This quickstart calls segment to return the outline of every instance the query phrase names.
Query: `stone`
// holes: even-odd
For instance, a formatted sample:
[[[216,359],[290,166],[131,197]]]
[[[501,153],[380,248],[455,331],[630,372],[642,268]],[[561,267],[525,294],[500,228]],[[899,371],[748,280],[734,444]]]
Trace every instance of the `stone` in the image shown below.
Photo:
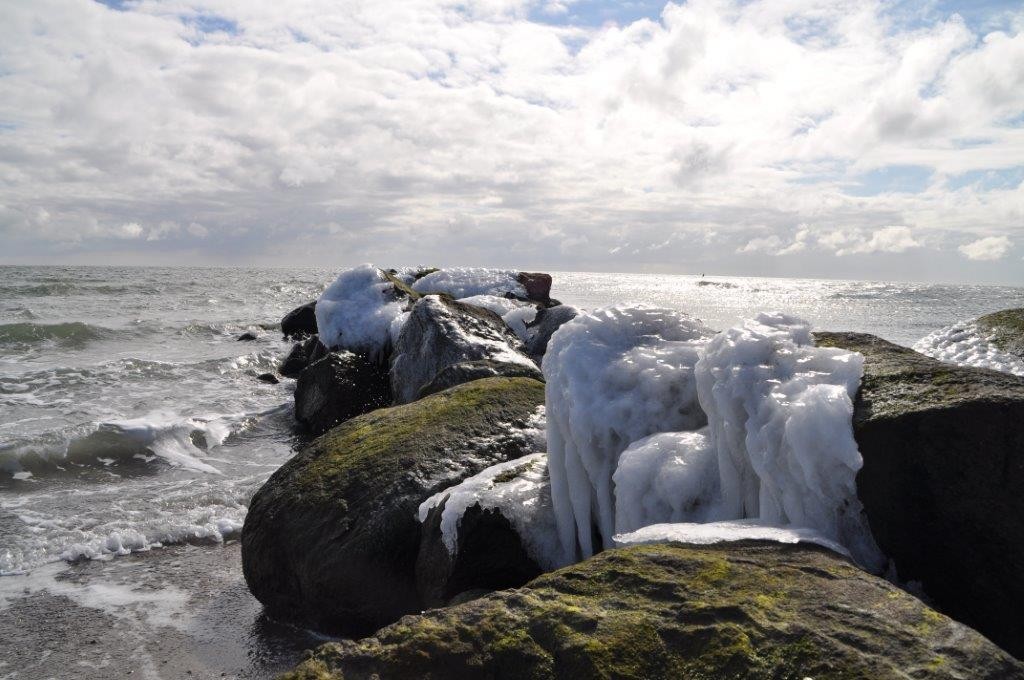
[[[317,302],[313,300],[291,311],[282,318],[281,325],[281,330],[286,338],[293,337],[298,339],[318,333],[315,313],[315,309]]]
[[[332,352],[300,371],[295,390],[295,418],[313,436],[318,436],[333,427],[358,415],[389,405],[391,401],[389,377],[386,370],[362,356],[349,352]]]

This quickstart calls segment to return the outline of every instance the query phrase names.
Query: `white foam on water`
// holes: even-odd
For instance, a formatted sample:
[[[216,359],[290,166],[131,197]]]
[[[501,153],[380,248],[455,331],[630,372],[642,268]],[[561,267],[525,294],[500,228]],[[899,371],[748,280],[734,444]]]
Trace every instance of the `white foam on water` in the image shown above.
[[[1001,350],[993,343],[991,338],[985,335],[975,321],[967,321],[942,328],[924,337],[913,345],[914,350],[944,362],[965,366],[987,368],[1024,377],[1024,360]]]
[[[461,299],[479,295],[502,296],[507,292],[522,297],[526,297],[526,290],[517,279],[519,272],[512,270],[492,269],[473,267],[455,267],[443,269],[429,274],[412,283],[412,287],[415,291],[423,293],[438,292],[446,293],[457,299]]]

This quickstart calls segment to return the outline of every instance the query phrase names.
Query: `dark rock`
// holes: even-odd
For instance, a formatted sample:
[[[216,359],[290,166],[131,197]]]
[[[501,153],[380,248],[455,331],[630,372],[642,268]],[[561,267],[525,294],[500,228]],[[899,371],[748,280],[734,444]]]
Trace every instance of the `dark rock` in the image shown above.
[[[348,352],[333,352],[311,364],[299,374],[295,392],[295,418],[314,436],[318,436],[332,427],[361,414],[389,405],[391,401],[389,377],[385,370],[365,357]]]
[[[263,373],[259,375],[255,378],[259,381],[270,384],[279,384],[279,379],[272,373]]]
[[[300,338],[318,333],[315,313],[316,301],[314,300],[303,305],[293,310],[284,316],[281,322],[281,330],[285,337],[291,337]]]
[[[1024,679],[1024,666],[977,633],[925,606],[922,602],[884,580],[861,571],[845,558],[812,544],[787,545],[748,541],[710,546],[663,544],[608,550],[584,562],[539,577],[523,588],[498,592],[470,602],[409,617],[362,640],[326,643],[286,678],[296,680],[421,678],[434,680],[563,679],[586,678],[732,680],[824,678],[873,679],[919,678],[1009,680]]]
[[[1024,656],[1024,583],[1019,574],[1024,561],[1024,379],[995,371],[949,365],[869,335],[849,333],[818,333],[818,344],[858,351],[866,357],[865,372],[855,403],[853,429],[864,463],[857,477],[857,488],[878,546],[894,561],[901,580],[918,580],[937,608],[975,628],[1017,656]]]
[[[311,364],[327,355],[328,351],[315,335],[294,345],[279,367],[280,375],[291,378],[297,378],[302,371]]]
[[[529,355],[535,357],[543,356],[546,352],[548,343],[553,333],[565,323],[576,317],[580,313],[577,308],[565,304],[553,307],[540,309],[533,322],[527,325],[533,334],[526,346],[526,350]]]
[[[496,364],[519,364],[526,372],[539,379],[541,374],[523,352],[523,344],[497,315],[489,310],[456,301],[447,296],[429,295],[417,300],[393,349],[391,360],[391,378],[392,392],[396,403],[408,403],[418,398],[422,389],[430,385],[442,370],[450,366],[487,359]],[[444,379],[449,382],[460,374],[457,370]],[[475,375],[474,371],[466,371],[465,375]]]
[[[547,303],[550,299],[550,292],[552,284],[552,278],[550,274],[542,273],[520,272],[517,277],[517,281],[525,288],[528,299],[542,303]]]
[[[1001,350],[1008,353],[1024,359],[1024,308],[1004,310],[979,317],[977,323],[980,330],[991,338],[992,343]]]
[[[258,337],[255,333],[246,331],[237,338],[237,341],[254,341],[258,339]]]
[[[491,591],[521,586],[542,573],[542,569],[527,553],[516,530],[498,509],[481,509],[479,503],[468,508],[459,521],[454,555],[450,554],[443,541],[440,525],[444,502],[430,511],[423,525],[421,546],[416,566],[417,585],[425,608],[443,606],[461,593],[472,591],[478,595]]]
[[[366,635],[401,616],[421,609],[413,573],[422,533],[416,515],[420,502],[493,464],[528,454],[533,443],[521,431],[509,430],[509,423],[524,423],[544,401],[544,386],[537,381],[519,378],[489,378],[456,387],[407,405],[377,410],[348,421],[313,442],[276,471],[251,501],[241,538],[244,575],[251,591],[265,606],[271,616],[299,621],[304,625],[348,635]]]
[[[454,386],[482,378],[502,376],[507,377],[525,377],[537,379],[541,379],[541,375],[535,366],[513,363],[501,362],[487,359],[473,361],[454,364],[441,369],[429,383],[421,388],[418,394],[417,399],[436,393]]]

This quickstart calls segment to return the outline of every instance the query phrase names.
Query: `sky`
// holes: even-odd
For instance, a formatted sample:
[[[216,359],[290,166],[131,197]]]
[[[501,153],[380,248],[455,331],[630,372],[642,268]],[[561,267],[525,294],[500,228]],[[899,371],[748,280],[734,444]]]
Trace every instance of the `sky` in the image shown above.
[[[341,266],[367,261],[383,266],[459,264],[557,270],[631,271],[1024,284],[1024,3],[1013,1],[691,0],[686,2],[546,0],[0,0],[0,263]]]

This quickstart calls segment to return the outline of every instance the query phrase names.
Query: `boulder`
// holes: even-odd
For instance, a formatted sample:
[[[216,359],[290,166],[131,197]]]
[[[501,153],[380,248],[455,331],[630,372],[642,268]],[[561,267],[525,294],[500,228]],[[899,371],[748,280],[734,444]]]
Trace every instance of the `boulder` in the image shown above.
[[[332,427],[361,414],[389,405],[391,401],[389,377],[386,370],[362,356],[349,352],[331,352],[302,370],[298,378],[295,391],[295,418],[312,436],[318,436]]]
[[[527,299],[545,304],[550,301],[550,292],[552,284],[552,278],[550,274],[542,273],[520,272],[517,277],[517,281],[526,289]]]
[[[1024,558],[1024,379],[1006,373],[946,364],[870,335],[847,333],[817,333],[817,344],[857,351],[865,356],[865,373],[854,406],[853,429],[864,464],[857,477],[857,488],[877,544],[894,562],[900,579],[919,581],[937,608],[977,629],[1017,656],[1024,656],[1024,581],[1019,577]]]
[[[541,379],[541,373],[523,351],[522,343],[497,315],[489,310],[456,301],[445,295],[427,295],[416,301],[394,346],[391,358],[391,383],[395,403],[401,404],[417,400],[422,389],[431,384],[442,370],[454,365],[488,359],[492,368],[500,369],[499,374],[529,375]],[[475,371],[453,372],[443,380],[451,381],[461,374],[469,376],[478,375]]]
[[[295,378],[309,365],[327,355],[328,351],[320,342],[318,337],[314,335],[294,345],[279,367],[280,374],[286,377]]]
[[[1000,350],[1024,359],[1024,308],[1015,308],[1001,311],[982,316],[977,319],[977,324],[980,330],[991,338],[991,342]]]
[[[535,366],[518,363],[501,362],[488,359],[480,359],[451,365],[441,369],[430,382],[423,386],[418,392],[417,399],[439,392],[450,387],[483,378],[500,376],[511,377],[527,377],[537,379],[541,378],[539,371]]]
[[[498,462],[514,459],[532,451],[532,438],[519,429],[544,402],[544,384],[525,378],[488,378],[461,385],[408,405],[376,410],[343,423],[310,444],[276,471],[252,499],[241,536],[244,575],[251,591],[264,604],[269,614],[323,630],[348,635],[364,635],[422,607],[416,589],[414,568],[422,535],[416,511],[423,500]]]
[[[268,384],[278,384],[279,380],[275,374],[267,372],[260,374],[256,377],[257,380]]]
[[[576,565],[541,576],[521,589],[498,592],[466,603],[405,618],[363,640],[326,643],[284,679],[296,680],[421,678],[429,680],[585,678],[739,680],[826,678],[959,678],[1013,680],[1024,678],[1024,666],[975,632],[937,612],[886,581],[859,570],[845,558],[815,545],[747,541],[707,546],[656,544],[609,550]]]
[[[285,337],[290,337],[301,338],[318,333],[315,312],[317,301],[313,300],[291,311],[282,318],[281,325],[281,330]]]
[[[250,331],[246,331],[240,335],[235,339],[238,341],[255,341],[259,339],[256,333]]]
[[[564,324],[576,317],[580,313],[577,308],[567,305],[559,305],[553,307],[540,309],[532,323],[527,326],[532,334],[526,345],[526,352],[533,357],[539,357],[544,355],[549,341],[554,332]]]

